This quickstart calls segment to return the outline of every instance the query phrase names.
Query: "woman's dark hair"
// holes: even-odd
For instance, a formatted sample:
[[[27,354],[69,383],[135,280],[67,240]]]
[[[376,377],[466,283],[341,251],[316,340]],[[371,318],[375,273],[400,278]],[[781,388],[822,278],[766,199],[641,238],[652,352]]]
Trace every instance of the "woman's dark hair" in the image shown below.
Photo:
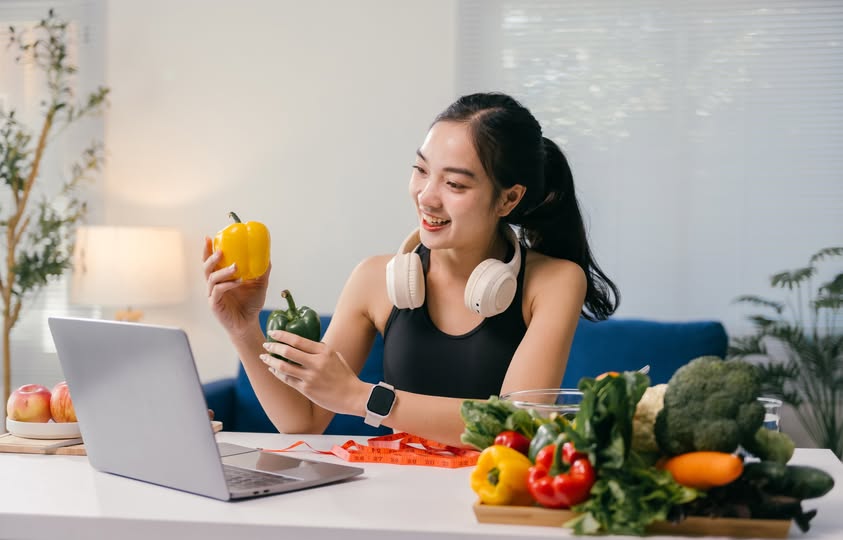
[[[461,97],[438,116],[434,122],[444,121],[465,122],[469,124],[477,153],[486,173],[492,180],[497,195],[504,189],[520,184],[526,187],[525,195],[514,210],[503,219],[507,223],[518,226],[521,241],[530,248],[549,256],[574,261],[584,270],[587,280],[587,290],[582,315],[589,320],[604,320],[616,311],[620,298],[619,290],[597,265],[589,247],[587,235],[574,189],[573,176],[567,160],[558,145],[542,135],[541,127],[531,112],[510,96],[499,93],[478,93]]]

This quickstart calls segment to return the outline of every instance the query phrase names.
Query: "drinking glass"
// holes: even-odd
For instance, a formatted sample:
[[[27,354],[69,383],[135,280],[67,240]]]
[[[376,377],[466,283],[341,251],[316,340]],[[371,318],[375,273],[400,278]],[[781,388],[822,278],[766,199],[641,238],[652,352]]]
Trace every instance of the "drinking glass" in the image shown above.
[[[765,409],[765,414],[763,427],[775,431],[781,431],[780,420],[780,412],[782,405],[782,400],[771,397],[762,396],[757,399],[761,402]]]

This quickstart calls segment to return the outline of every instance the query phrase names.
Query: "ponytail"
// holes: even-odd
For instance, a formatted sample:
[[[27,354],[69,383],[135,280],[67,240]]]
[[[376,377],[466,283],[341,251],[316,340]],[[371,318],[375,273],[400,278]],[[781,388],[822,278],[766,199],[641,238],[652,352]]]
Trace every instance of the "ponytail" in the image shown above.
[[[616,311],[620,298],[619,290],[597,265],[590,250],[584,225],[575,193],[572,173],[564,154],[554,142],[543,136],[539,123],[526,108],[510,96],[500,93],[478,93],[461,97],[438,116],[435,121],[467,122],[472,130],[474,145],[480,162],[494,184],[497,195],[503,189],[519,184],[527,187],[524,196],[517,206],[502,220],[519,227],[521,242],[538,252],[553,257],[571,260],[583,268],[587,281],[587,290],[582,315],[589,320],[604,320]]]
[[[587,291],[582,315],[589,320],[604,320],[616,311],[620,298],[619,290],[596,263],[591,252],[579,204],[575,195],[573,177],[568,161],[556,143],[543,136],[544,156],[544,193],[537,204],[520,212],[516,209],[505,220],[519,226],[521,239],[529,248],[549,256],[573,261],[583,269],[587,280]]]

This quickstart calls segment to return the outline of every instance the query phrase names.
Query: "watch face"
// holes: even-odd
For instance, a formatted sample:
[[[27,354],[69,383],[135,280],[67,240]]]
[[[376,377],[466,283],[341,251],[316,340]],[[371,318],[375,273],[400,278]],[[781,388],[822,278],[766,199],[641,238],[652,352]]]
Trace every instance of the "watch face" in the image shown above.
[[[395,394],[393,390],[378,385],[373,387],[367,405],[367,409],[373,413],[383,417],[389,414],[395,398]]]

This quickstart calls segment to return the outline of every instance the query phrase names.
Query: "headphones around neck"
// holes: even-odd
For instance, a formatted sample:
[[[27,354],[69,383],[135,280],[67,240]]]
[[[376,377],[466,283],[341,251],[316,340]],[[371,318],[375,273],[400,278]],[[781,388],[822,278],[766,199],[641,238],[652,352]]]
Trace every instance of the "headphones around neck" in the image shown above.
[[[512,228],[506,225],[504,233],[514,248],[514,255],[508,263],[492,258],[482,261],[472,272],[467,282],[464,295],[464,301],[467,308],[487,318],[503,313],[514,299],[517,287],[517,277],[520,270],[521,256],[521,246]],[[424,305],[425,291],[425,282],[421,259],[416,251],[420,244],[419,230],[415,229],[403,242],[398,252],[388,263],[386,267],[387,294],[391,302],[399,309],[415,309]]]

